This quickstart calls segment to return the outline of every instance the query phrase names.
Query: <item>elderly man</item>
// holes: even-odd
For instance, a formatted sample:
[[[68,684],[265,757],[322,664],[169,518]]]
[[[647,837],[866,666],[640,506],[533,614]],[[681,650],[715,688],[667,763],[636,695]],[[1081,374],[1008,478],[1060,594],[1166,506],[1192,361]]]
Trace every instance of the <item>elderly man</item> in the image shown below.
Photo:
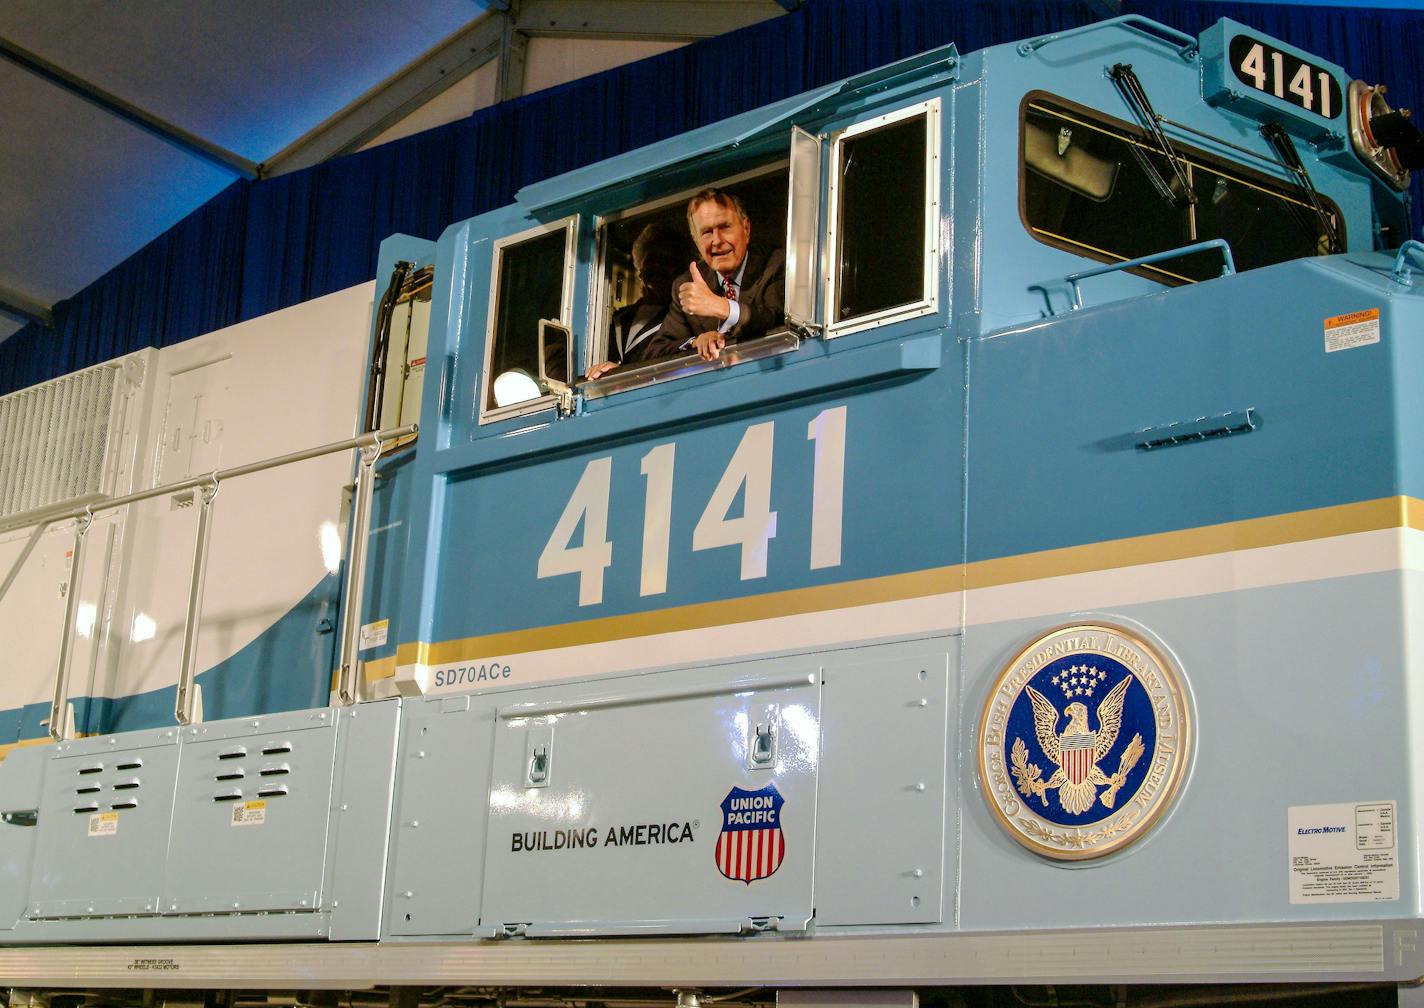
[[[693,196],[687,207],[688,226],[703,261],[692,264],[674,283],[673,303],[647,356],[662,356],[694,349],[705,360],[715,360],[727,345],[761,336],[784,320],[784,251],[777,249],[769,253],[750,247],[751,223],[739,199],[733,193],[707,188]]]

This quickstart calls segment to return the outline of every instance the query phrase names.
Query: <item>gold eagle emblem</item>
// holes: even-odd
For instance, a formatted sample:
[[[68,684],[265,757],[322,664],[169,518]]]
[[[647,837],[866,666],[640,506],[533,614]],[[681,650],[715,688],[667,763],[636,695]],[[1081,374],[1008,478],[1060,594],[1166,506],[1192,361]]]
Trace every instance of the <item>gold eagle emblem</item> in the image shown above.
[[[1128,774],[1145,750],[1140,734],[1135,735],[1121,755],[1117,771],[1109,777],[1098,765],[1114,747],[1121,727],[1122,709],[1132,679],[1130,675],[1123,678],[1099,704],[1096,712],[1097,730],[1089,729],[1089,708],[1080,701],[1070,702],[1061,714],[1051,701],[1031,686],[1024,687],[1032,705],[1036,734],[1042,752],[1056,767],[1045,781],[1039,766],[1029,763],[1027,747],[1021,738],[1015,738],[1011,754],[1011,768],[1019,791],[1025,798],[1036,797],[1047,807],[1049,801],[1047,791],[1059,789],[1058,802],[1065,811],[1073,815],[1085,812],[1099,799],[1107,809],[1112,809]],[[1061,734],[1056,729],[1062,715],[1067,715],[1068,723]],[[1085,692],[1090,696],[1091,690],[1064,688],[1067,696]],[[1099,797],[1098,788],[1104,785],[1108,787]],[[1092,669],[1100,681],[1103,676]]]

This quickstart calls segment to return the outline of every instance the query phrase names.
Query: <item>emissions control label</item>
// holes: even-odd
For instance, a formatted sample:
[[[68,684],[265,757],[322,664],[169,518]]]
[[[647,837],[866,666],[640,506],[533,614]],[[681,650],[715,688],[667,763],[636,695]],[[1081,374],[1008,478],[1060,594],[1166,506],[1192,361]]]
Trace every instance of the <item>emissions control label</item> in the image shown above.
[[[1396,803],[1392,801],[1369,802],[1290,807],[1288,811],[1288,843],[1291,876],[1290,903],[1295,904],[1366,902],[1399,899],[1399,880],[1396,835]]]
[[[88,832],[88,837],[107,836],[116,835],[118,825],[119,813],[115,812],[94,813],[89,817]]]
[[[1324,319],[1324,337],[1325,349],[1327,353],[1373,344],[1380,342],[1380,309],[1373,308]]]
[[[388,641],[389,619],[385,619],[364,625],[360,629],[360,637],[359,648],[363,650],[384,645]]]
[[[259,825],[265,823],[267,802],[263,800],[255,800],[241,803],[234,803],[231,822],[232,827]]]

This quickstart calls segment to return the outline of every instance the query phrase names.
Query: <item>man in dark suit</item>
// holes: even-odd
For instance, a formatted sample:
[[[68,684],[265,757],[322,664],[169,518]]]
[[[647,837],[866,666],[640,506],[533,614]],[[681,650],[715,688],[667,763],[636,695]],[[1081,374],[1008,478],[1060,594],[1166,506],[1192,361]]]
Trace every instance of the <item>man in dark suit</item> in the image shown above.
[[[688,225],[702,261],[693,263],[674,281],[674,299],[648,357],[671,355],[693,349],[705,360],[715,360],[725,346],[758,337],[784,321],[784,252],[778,249],[769,253],[750,248],[751,223],[738,197],[718,189],[704,189],[689,201],[687,212]]]
[[[687,239],[675,225],[656,221],[647,225],[639,234],[632,247],[632,260],[642,289],[638,300],[617,310],[610,321],[607,351],[609,358],[590,367],[585,375],[589,380],[597,379],[623,365],[640,364],[658,355],[651,350],[671,303],[674,281],[681,267],[681,257],[689,252]]]

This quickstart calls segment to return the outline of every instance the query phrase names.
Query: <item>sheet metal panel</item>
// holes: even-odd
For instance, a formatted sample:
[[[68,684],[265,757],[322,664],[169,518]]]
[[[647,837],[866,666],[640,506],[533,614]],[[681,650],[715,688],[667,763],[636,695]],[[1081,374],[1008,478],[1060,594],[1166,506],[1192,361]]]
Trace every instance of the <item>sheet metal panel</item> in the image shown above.
[[[611,690],[560,693],[551,703],[502,709],[496,728],[486,856],[483,928],[525,924],[529,934],[573,934],[734,931],[750,919],[772,918],[781,929],[800,929],[811,915],[811,868],[819,746],[819,668],[804,658],[757,663],[755,679],[732,667],[680,678],[644,677]],[[774,734],[774,754],[763,767],[753,756],[758,725]],[[762,811],[766,829],[730,829],[724,816]],[[543,747],[546,779],[539,784],[535,759]]]
[[[153,855],[167,849],[178,760],[178,730],[165,728],[64,743],[53,748],[45,779],[38,831],[38,853],[28,915],[37,918],[64,918],[155,913],[162,881],[163,859]]]
[[[320,903],[326,855],[336,729],[334,711],[317,710],[185,728],[163,901],[163,913],[272,910],[311,911]]]

